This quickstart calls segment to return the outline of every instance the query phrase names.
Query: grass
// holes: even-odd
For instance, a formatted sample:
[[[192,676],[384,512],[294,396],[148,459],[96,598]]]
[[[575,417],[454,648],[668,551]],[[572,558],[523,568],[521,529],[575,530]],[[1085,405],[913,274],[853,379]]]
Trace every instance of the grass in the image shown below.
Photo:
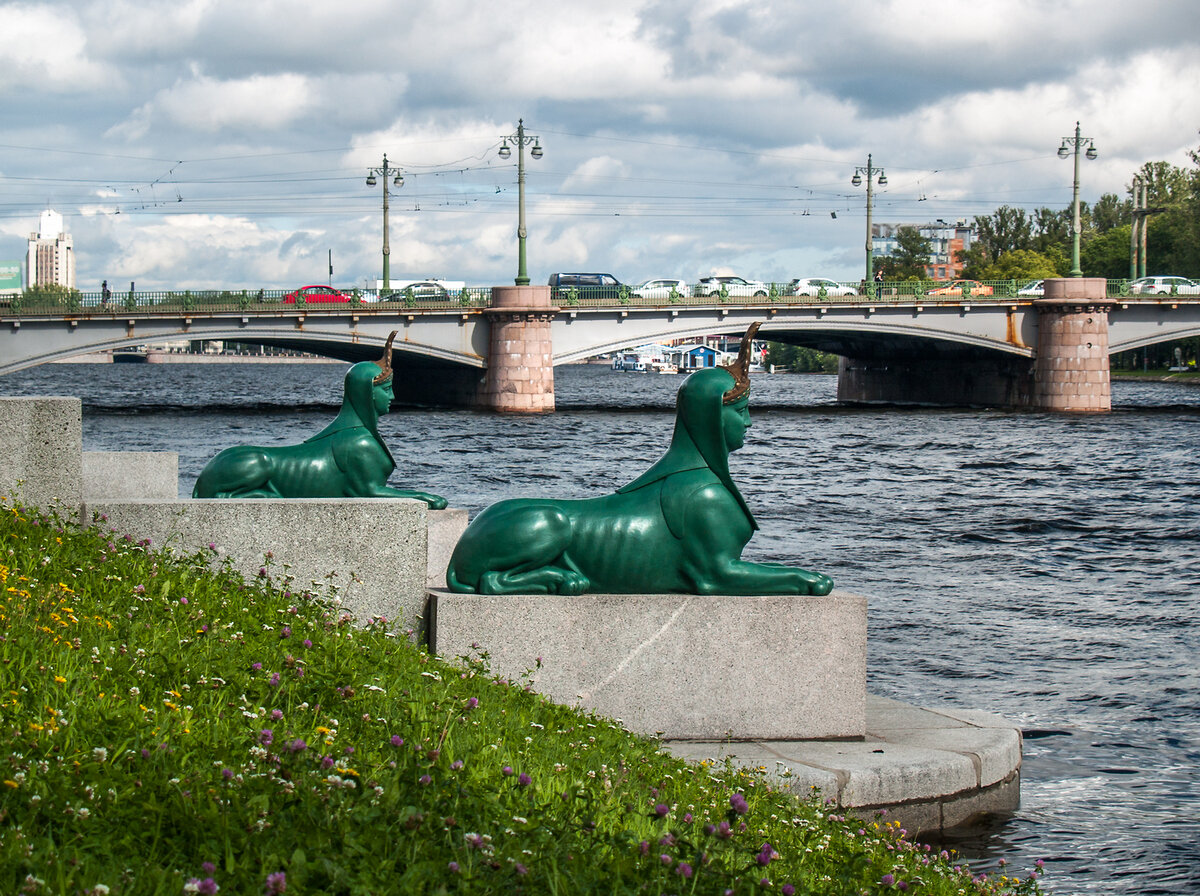
[[[762,774],[679,762],[611,721],[553,704],[522,685],[489,675],[484,654],[446,663],[419,650],[380,619],[358,625],[326,597],[293,589],[285,568],[249,581],[212,562],[216,551],[181,557],[108,529],[102,520],[88,528],[0,499],[0,892],[39,894],[202,894],[679,893],[717,894],[1038,893],[1039,868],[1025,878],[975,876],[951,855],[910,841],[897,825],[845,817],[815,798],[803,802],[773,786]]]

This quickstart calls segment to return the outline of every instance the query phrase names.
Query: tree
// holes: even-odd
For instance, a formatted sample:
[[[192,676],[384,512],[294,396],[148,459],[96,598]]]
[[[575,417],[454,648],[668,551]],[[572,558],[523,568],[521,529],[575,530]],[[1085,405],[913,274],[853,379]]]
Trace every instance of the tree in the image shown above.
[[[1055,260],[1043,254],[1027,249],[1016,249],[1005,253],[992,265],[984,269],[982,279],[993,280],[1008,280],[1025,281],[1059,276]]]
[[[1130,244],[1131,226],[1127,223],[1093,235],[1081,245],[1081,268],[1087,276],[1114,279],[1128,278],[1130,274]]]
[[[896,246],[891,255],[882,259],[879,266],[887,280],[918,280],[925,279],[925,273],[932,250],[932,241],[922,235],[915,226],[901,226],[896,233]]]
[[[39,283],[26,288],[22,294],[24,305],[60,305],[77,308],[82,296],[79,290],[54,283]]]
[[[1004,252],[1031,248],[1033,236],[1033,222],[1024,210],[1005,205],[998,208],[992,215],[974,217],[976,232],[972,247],[977,243],[981,244],[992,262],[996,262]]]
[[[1132,201],[1128,199],[1120,200],[1117,195],[1112,193],[1104,193],[1090,211],[1091,223],[1097,234],[1103,234],[1130,221],[1132,210]]]
[[[791,372],[811,372],[836,373],[838,366],[838,356],[809,348],[774,342],[768,343],[767,364]]]

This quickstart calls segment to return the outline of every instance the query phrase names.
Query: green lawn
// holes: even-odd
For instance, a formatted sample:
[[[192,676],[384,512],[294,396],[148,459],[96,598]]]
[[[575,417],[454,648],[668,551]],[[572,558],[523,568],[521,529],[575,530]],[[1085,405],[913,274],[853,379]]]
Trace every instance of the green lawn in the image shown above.
[[[263,575],[252,581],[210,565],[216,551],[179,557],[108,530],[103,520],[85,529],[2,498],[0,508],[0,894],[147,894],[694,893],[1038,893],[1037,868],[1017,878],[977,878],[951,856],[912,842],[894,825],[845,817],[814,800],[798,801],[757,774],[684,764],[612,722],[550,703],[523,686],[488,674],[485,654],[447,663],[423,653],[383,622],[355,623],[327,597],[304,592],[266,557]]]

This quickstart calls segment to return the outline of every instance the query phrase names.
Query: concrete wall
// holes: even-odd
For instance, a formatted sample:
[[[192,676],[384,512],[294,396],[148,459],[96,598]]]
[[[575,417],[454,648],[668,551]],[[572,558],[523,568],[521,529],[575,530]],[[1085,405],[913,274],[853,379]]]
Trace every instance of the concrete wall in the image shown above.
[[[171,545],[188,554],[215,545],[214,566],[228,556],[244,575],[254,577],[263,566],[266,552],[274,553],[269,572],[276,579],[290,573],[296,591],[325,589],[332,583],[343,606],[362,620],[381,615],[405,628],[422,629],[426,608],[426,584],[429,576],[427,507],[423,502],[407,499],[298,499],[89,501],[85,507],[85,519],[96,513],[108,516],[103,524],[138,539],[150,538],[155,546]]]
[[[178,454],[173,452],[87,452],[82,455],[83,501],[103,499],[177,499],[179,489]]]
[[[447,659],[471,654],[473,642],[488,652],[491,671],[517,681],[527,673],[534,689],[558,702],[577,705],[623,721],[631,730],[675,740],[861,738],[865,731],[866,632],[867,604],[865,598],[838,592],[826,597],[653,595],[483,596],[431,591],[431,648]]]
[[[21,502],[47,510],[57,507],[65,514],[72,515],[78,511],[82,495],[82,417],[81,402],[78,398],[64,397],[10,398],[0,398],[0,492],[18,498]]]

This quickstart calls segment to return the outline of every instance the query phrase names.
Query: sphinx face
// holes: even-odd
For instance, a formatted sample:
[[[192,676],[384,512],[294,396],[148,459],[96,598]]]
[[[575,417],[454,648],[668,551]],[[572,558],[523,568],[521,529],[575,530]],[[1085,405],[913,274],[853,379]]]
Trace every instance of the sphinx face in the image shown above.
[[[381,416],[387,413],[390,407],[394,395],[392,385],[392,380],[389,378],[386,382],[373,386],[373,401],[375,410],[377,415]]]
[[[740,449],[744,444],[746,430],[750,428],[751,422],[748,407],[748,397],[744,397],[730,405],[724,406],[722,410],[722,424],[724,439],[727,450],[731,452]]]

